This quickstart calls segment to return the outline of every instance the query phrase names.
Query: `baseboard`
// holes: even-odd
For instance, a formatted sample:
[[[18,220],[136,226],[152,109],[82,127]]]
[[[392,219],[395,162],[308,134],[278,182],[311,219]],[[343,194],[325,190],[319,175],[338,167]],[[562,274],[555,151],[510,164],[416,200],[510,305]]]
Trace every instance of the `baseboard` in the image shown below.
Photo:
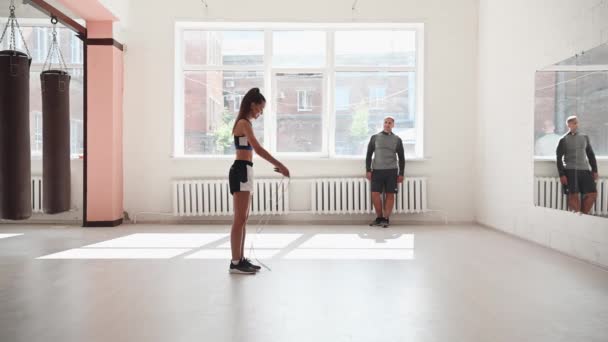
[[[261,223],[272,225],[367,225],[376,217],[372,214],[358,215],[342,215],[338,214],[334,215],[294,214],[291,213],[286,215],[267,216],[251,215],[248,221],[250,225],[255,225]],[[153,214],[145,215],[138,214],[136,224],[186,224],[215,225],[232,224],[233,216],[208,216],[186,217],[172,216],[168,214],[156,215]],[[396,225],[446,225],[446,219],[437,215],[426,213],[428,214],[398,214],[391,216],[391,224]],[[472,224],[474,220],[451,221],[449,225]],[[124,223],[133,223],[128,220]]]
[[[115,227],[121,225],[123,222],[123,218],[122,218],[112,221],[86,221],[83,226],[84,227]]]

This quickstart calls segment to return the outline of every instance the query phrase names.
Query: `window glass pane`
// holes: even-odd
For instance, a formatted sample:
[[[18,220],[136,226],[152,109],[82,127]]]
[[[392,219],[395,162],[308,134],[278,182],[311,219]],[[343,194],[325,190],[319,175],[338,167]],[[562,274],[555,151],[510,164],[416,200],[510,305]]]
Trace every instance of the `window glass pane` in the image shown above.
[[[335,65],[340,66],[416,66],[416,31],[394,30],[388,31],[337,31],[335,34]]]
[[[322,67],[326,65],[326,33],[315,31],[279,31],[273,33],[273,56],[272,63],[274,67]]]
[[[239,110],[240,102],[244,94],[253,87],[263,88],[263,73],[254,71],[235,72],[221,71],[184,72],[185,97],[184,140],[184,151],[186,155],[199,154],[211,155],[216,154],[234,154],[234,149],[232,131],[234,120]],[[253,121],[254,132],[258,140],[263,144],[263,118]]]
[[[264,47],[264,35],[262,31],[204,31],[188,30],[184,32],[184,60],[187,65],[208,65],[212,66],[227,65],[246,65],[250,66],[259,65],[263,65]]]
[[[316,73],[301,73],[297,74],[276,74],[277,94],[277,152],[322,152],[322,110],[323,98],[322,93],[323,75]]]
[[[416,138],[416,118],[415,73],[411,72],[337,72],[336,77],[336,95],[335,104],[336,122],[335,133],[336,139],[334,152],[338,155],[365,155],[370,136],[382,130],[383,118],[389,115],[395,118],[394,133],[400,136],[403,142],[406,155],[410,157],[415,156]]]

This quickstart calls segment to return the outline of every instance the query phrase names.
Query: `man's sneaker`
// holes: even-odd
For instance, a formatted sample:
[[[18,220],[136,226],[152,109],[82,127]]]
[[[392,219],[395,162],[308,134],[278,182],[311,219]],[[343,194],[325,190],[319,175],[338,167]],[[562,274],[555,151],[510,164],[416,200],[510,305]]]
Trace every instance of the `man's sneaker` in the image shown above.
[[[382,226],[382,224],[384,219],[381,217],[377,217],[376,219],[369,224],[369,226]]]
[[[236,263],[236,265],[231,262],[230,261],[229,273],[238,274],[255,274],[256,270],[248,266],[241,260],[237,265]]]
[[[384,218],[382,221],[382,227],[384,228],[388,228],[389,226],[389,220],[388,218]]]
[[[240,261],[250,268],[256,270],[254,271],[258,271],[261,270],[261,266],[256,265],[251,263],[251,260],[247,258],[244,258]]]

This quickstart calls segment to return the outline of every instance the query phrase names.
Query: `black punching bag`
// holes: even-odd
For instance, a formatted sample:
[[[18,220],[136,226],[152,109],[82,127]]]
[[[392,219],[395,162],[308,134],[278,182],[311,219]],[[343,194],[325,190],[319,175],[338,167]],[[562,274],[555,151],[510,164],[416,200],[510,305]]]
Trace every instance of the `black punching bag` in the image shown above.
[[[70,76],[66,71],[56,70],[46,70],[40,74],[42,93],[43,135],[43,205],[45,213],[54,214],[70,210],[71,196],[70,144],[70,107],[69,96]]]
[[[27,54],[17,51],[5,50],[0,52],[0,219],[21,220],[29,218],[32,214],[31,173],[31,160],[29,114],[29,92],[30,60]]]

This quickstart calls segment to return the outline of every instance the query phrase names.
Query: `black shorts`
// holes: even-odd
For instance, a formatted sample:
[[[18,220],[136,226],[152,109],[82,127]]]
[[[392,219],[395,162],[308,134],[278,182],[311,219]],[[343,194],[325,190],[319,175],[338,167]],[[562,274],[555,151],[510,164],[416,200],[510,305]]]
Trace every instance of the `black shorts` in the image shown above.
[[[253,163],[249,161],[243,160],[235,160],[229,171],[229,181],[230,193],[233,194],[236,192],[243,192],[247,191],[252,192],[253,190]]]
[[[386,169],[384,170],[375,170],[372,172],[371,183],[371,192],[390,193],[398,193],[397,181],[398,173],[398,169]]]
[[[591,171],[585,170],[565,170],[568,183],[567,186],[567,192],[571,194],[580,193],[584,194],[597,192],[596,183],[594,179]]]

